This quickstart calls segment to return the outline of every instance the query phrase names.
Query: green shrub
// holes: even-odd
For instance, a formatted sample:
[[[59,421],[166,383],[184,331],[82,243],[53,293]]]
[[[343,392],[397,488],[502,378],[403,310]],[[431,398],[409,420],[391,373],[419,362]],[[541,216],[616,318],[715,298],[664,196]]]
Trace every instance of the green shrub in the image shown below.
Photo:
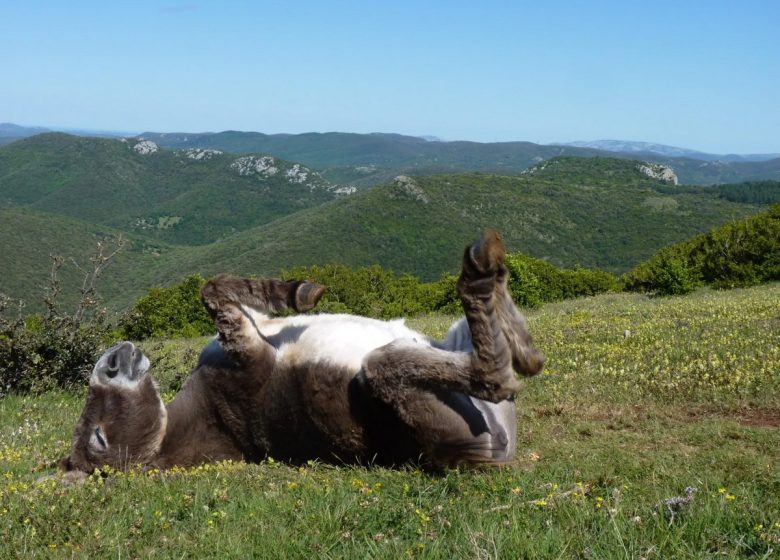
[[[212,334],[216,331],[213,321],[205,309],[200,298],[200,292],[206,280],[196,273],[185,278],[181,283],[163,288],[158,287],[149,289],[147,295],[139,299],[120,321],[120,327],[125,338],[136,340],[151,338],[191,337]]]
[[[661,261],[657,271],[657,289],[658,295],[684,295],[692,292],[698,287],[699,283],[696,278],[696,273],[683,259],[677,258],[663,258]]]
[[[108,331],[101,316],[89,325],[77,325],[72,315],[57,315],[27,328],[23,320],[10,320],[3,316],[0,320],[0,396],[10,393],[40,393],[56,388],[67,388],[84,382],[105,345]]]
[[[519,306],[530,308],[540,305],[543,301],[541,290],[539,277],[533,269],[531,259],[523,255],[517,254],[511,254],[507,256],[506,263],[510,275],[508,282],[508,286],[513,299]]]
[[[332,263],[330,264],[299,267],[283,272],[283,279],[305,279],[326,285],[329,288],[316,308],[316,312],[333,312],[354,314],[384,319],[406,316],[414,316],[435,311],[452,312],[461,308],[455,292],[456,275],[445,274],[438,282],[422,283],[414,276],[407,274],[400,275],[376,265],[354,269],[342,264]]]
[[[519,253],[507,255],[506,263],[510,274],[508,285],[513,298],[518,305],[525,307],[536,307],[543,303],[593,295],[618,290],[619,284],[616,277],[610,273],[598,270],[587,269],[578,267],[574,269],[560,269],[542,260],[533,258]]]
[[[687,293],[697,285],[707,284],[717,288],[727,288],[747,286],[780,279],[780,205],[774,205],[766,212],[729,223],[687,241],[665,247],[621,278],[625,290],[652,292],[663,294]]]

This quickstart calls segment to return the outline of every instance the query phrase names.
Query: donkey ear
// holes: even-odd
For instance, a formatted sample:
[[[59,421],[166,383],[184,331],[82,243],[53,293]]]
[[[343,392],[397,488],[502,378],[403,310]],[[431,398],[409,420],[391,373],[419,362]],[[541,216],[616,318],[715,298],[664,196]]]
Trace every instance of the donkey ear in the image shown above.
[[[298,312],[305,312],[314,308],[327,289],[325,285],[304,281],[296,287],[294,297],[293,308]]]

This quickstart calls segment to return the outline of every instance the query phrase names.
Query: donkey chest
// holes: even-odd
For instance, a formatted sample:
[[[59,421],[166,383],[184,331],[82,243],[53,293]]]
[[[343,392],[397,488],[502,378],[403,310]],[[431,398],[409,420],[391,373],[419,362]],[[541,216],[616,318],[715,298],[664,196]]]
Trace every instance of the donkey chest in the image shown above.
[[[255,322],[258,332],[264,340],[276,348],[276,370],[294,369],[315,363],[321,375],[327,376],[330,369],[337,375],[343,375],[344,370],[355,372],[359,371],[366,356],[372,351],[396,340],[403,339],[415,341],[421,345],[430,346],[428,339],[423,335],[407,327],[402,320],[390,321],[382,321],[346,315],[318,315],[314,316],[298,316],[280,319],[268,319]]]

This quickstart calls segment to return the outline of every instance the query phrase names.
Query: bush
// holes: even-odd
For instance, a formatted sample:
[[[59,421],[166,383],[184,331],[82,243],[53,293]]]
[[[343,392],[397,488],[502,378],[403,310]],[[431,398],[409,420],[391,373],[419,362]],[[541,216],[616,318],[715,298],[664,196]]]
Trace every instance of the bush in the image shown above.
[[[766,212],[724,225],[687,241],[665,247],[621,278],[625,290],[652,292],[663,294],[687,293],[697,285],[707,284],[717,288],[729,288],[747,286],[780,279],[780,205],[774,205]]]
[[[508,285],[513,298],[518,305],[525,307],[536,307],[543,303],[594,295],[617,290],[620,287],[616,277],[608,272],[577,267],[573,269],[560,269],[544,261],[521,254],[515,253],[507,255],[506,264],[510,274]]]
[[[11,393],[40,393],[56,388],[68,388],[76,384],[81,384],[89,374],[106,343],[108,331],[101,317],[87,325],[76,325],[73,315],[64,314],[53,317],[31,328],[26,326],[24,320],[9,320],[3,316],[0,322],[0,395]]]
[[[96,308],[99,301],[96,290],[97,281],[104,267],[125,245],[120,237],[114,251],[106,256],[104,245],[99,244],[97,253],[91,258],[92,269],[85,273],[78,304],[72,314],[59,309],[57,299],[60,291],[58,272],[65,262],[63,257],[54,257],[49,289],[44,299],[47,311],[42,315],[32,315],[25,318],[23,312],[24,304],[20,301],[14,318],[8,318],[11,299],[0,293],[0,396],[10,393],[40,393],[56,388],[68,388],[85,380],[109,339],[110,333],[106,321],[106,310]]]
[[[662,259],[656,273],[656,287],[658,295],[684,295],[692,292],[698,287],[699,283],[696,278],[696,273],[683,259],[668,257]]]
[[[148,289],[146,296],[139,299],[120,321],[120,328],[125,338],[136,340],[152,338],[192,337],[213,334],[215,330],[214,323],[201,302],[200,292],[206,280],[198,274],[187,276],[181,283],[169,287]]]
[[[354,314],[383,319],[413,316],[436,311],[443,312],[453,312],[460,309],[460,303],[455,292],[456,275],[444,275],[438,282],[422,283],[414,276],[407,274],[398,275],[377,265],[352,269],[342,264],[333,264],[299,267],[283,272],[283,279],[305,279],[327,285],[328,289],[316,309],[317,312],[337,312]]]

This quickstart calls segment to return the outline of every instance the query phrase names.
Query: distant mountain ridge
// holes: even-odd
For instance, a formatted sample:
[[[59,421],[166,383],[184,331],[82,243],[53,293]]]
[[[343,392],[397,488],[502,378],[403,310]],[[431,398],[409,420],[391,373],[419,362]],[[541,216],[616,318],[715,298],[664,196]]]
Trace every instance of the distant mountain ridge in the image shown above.
[[[387,133],[358,134],[337,132],[292,134],[266,134],[258,132],[224,131],[196,133],[148,132],[139,135],[162,146],[175,149],[208,148],[237,154],[262,153],[301,163],[318,171],[323,178],[333,183],[364,187],[387,183],[398,175],[429,175],[477,171],[486,173],[517,174],[542,161],[561,156],[595,157],[600,156],[640,159],[673,167],[682,184],[711,184],[780,179],[780,158],[773,154],[720,155],[644,142],[629,142],[613,140],[544,145],[521,141],[488,143],[464,141],[444,141],[431,136],[418,137]],[[113,136],[111,132],[84,131],[87,136]],[[0,133],[0,145],[19,138],[3,138]],[[28,129],[29,134],[41,132]]]
[[[431,142],[423,138],[393,134],[315,133],[270,135],[254,132],[226,131],[218,133],[161,133],[147,132],[142,135],[164,146],[175,148],[194,147],[215,148],[235,153],[259,151],[307,164],[319,170],[324,177],[334,182],[365,186],[386,183],[399,174],[412,175],[430,175],[476,171],[488,173],[517,174],[542,161],[562,156],[596,157],[600,156],[647,160],[672,167],[682,184],[715,184],[780,178],[780,158],[756,161],[705,159],[689,157],[673,157],[645,151],[616,152],[593,148],[565,145],[542,145],[529,142],[509,142],[485,143],[462,141]]]
[[[594,149],[620,153],[655,154],[668,157],[697,159],[705,161],[746,162],[752,161],[757,162],[780,158],[780,153],[760,154],[727,154],[723,155],[707,153],[695,150],[654,143],[638,141],[608,140],[597,140],[593,141],[581,141],[550,144]]]

